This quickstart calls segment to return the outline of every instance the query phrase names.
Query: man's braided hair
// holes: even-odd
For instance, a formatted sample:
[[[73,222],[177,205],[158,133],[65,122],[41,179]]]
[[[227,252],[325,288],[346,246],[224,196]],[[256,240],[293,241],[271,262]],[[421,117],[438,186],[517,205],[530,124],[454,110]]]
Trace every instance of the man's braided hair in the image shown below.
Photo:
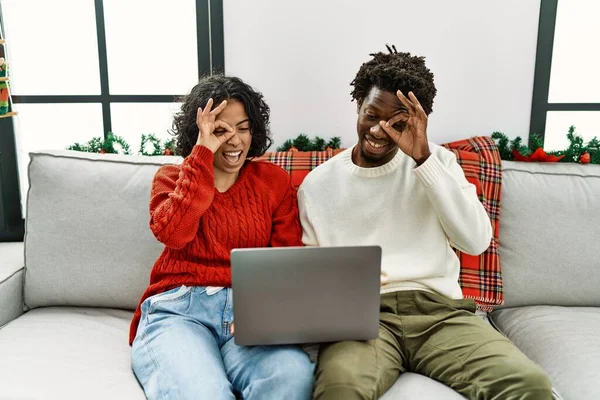
[[[419,101],[427,115],[431,114],[436,91],[433,73],[425,66],[425,57],[413,56],[409,53],[397,52],[395,46],[386,45],[389,53],[378,52],[370,55],[374,58],[363,64],[351,84],[354,88],[351,93],[352,97],[360,105],[367,96],[371,88],[375,86],[382,90],[394,93],[399,89],[408,98],[408,91],[412,91]]]

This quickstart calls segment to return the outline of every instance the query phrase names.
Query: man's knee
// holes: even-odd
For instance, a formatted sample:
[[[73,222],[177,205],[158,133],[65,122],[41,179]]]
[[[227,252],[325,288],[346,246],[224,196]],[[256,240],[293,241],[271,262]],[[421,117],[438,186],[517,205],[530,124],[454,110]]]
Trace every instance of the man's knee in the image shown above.
[[[498,381],[492,390],[493,394],[500,398],[512,400],[552,400],[552,385],[548,376],[537,364],[530,362],[526,366],[522,366],[508,374],[502,379]]]
[[[538,366],[532,363],[532,365],[522,370],[519,374],[520,378],[515,385],[515,399],[538,399],[543,400],[547,399],[549,400],[553,398],[552,393],[552,384],[547,374]],[[520,393],[522,396],[518,397]]]
[[[314,394],[314,400],[346,399],[350,400],[355,399],[373,399],[375,388],[375,376],[371,376],[366,370],[360,369],[360,365],[347,363],[343,358],[329,359],[326,364],[319,366],[317,370]]]

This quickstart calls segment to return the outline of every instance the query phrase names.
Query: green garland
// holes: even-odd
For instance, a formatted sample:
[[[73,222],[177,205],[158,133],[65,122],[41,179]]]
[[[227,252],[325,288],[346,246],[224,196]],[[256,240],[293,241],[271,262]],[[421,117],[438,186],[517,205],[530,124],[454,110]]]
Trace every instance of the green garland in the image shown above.
[[[140,147],[139,154],[146,155],[162,155],[164,151],[162,151],[161,141],[153,134],[142,134]],[[149,149],[148,146],[149,142],[152,146],[152,149]]]
[[[78,143],[74,143],[66,148],[68,150],[96,153],[124,154],[128,155],[132,154],[129,144],[121,137],[115,135],[109,131],[105,140],[99,137],[94,137],[86,143],[82,144]],[[140,149],[138,154],[150,156],[159,155],[177,155],[176,146],[176,140],[173,138],[168,140],[162,141],[153,134],[142,134]],[[146,147],[150,144],[150,150]]]
[[[586,163],[600,164],[600,141],[595,137],[586,144],[583,138],[575,132],[575,127],[571,126],[566,136],[569,142],[567,149],[547,152],[543,152],[549,156],[563,157],[558,162],[579,163],[588,164]],[[543,149],[543,139],[538,135],[532,135],[529,146],[524,145],[521,137],[517,137],[510,141],[507,136],[500,132],[494,132],[491,137],[497,141],[498,148],[500,153],[501,159],[511,161],[515,160],[515,156],[519,156],[530,157],[537,149]]]
[[[131,154],[130,147],[129,145],[122,137],[114,135],[112,132],[108,132],[107,136],[104,140],[99,137],[94,137],[85,144],[75,143],[72,145],[67,147],[67,150],[81,151],[85,152],[100,153],[125,154],[127,155]]]
[[[311,140],[306,134],[300,134],[297,138],[293,139],[289,139],[285,141],[282,145],[277,148],[277,151],[281,152],[288,151],[292,148],[294,148],[299,151],[323,151],[328,148],[335,149],[339,149],[341,145],[341,137],[335,137],[331,138],[328,142],[324,139],[318,136]]]
[[[106,138],[94,137],[85,144],[76,143],[66,148],[69,150],[96,153],[132,154],[128,143],[121,137],[109,132]],[[292,147],[299,151],[323,151],[327,149],[339,149],[341,145],[341,137],[333,137],[328,141],[318,136],[313,139],[304,134],[300,134],[297,138],[288,140],[278,147],[276,151],[289,151]],[[168,140],[162,141],[154,134],[142,134],[138,154],[147,156],[166,155],[178,155],[176,147],[176,139],[172,138]]]

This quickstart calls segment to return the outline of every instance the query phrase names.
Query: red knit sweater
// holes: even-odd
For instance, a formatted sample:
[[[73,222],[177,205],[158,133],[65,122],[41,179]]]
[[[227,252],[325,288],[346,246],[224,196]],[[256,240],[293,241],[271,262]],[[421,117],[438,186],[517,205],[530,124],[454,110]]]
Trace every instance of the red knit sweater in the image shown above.
[[[223,194],[214,189],[213,153],[206,147],[196,145],[180,166],[172,165],[163,166],[156,173],[152,186],[150,205],[150,227],[156,238],[166,246],[152,269],[149,286],[143,295],[132,320],[129,340],[131,345],[135,337],[141,314],[140,304],[149,297],[180,286],[231,286],[230,253],[233,248],[302,246],[302,231],[299,220],[296,194],[288,174],[279,167],[267,162],[247,162],[242,168],[236,182]]]

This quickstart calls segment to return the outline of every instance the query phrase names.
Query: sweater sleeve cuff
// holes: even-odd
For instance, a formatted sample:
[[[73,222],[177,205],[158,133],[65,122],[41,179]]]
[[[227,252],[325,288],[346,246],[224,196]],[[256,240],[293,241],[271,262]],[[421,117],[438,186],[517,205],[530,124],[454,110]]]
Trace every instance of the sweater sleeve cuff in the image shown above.
[[[423,164],[418,167],[414,169],[414,172],[424,185],[427,189],[433,185],[440,179],[443,174],[444,166],[436,155],[431,154],[428,158]]]
[[[192,149],[189,158],[190,163],[194,166],[199,166],[197,165],[203,164],[212,165],[214,159],[214,155],[211,150],[204,146],[200,145],[195,145]]]

